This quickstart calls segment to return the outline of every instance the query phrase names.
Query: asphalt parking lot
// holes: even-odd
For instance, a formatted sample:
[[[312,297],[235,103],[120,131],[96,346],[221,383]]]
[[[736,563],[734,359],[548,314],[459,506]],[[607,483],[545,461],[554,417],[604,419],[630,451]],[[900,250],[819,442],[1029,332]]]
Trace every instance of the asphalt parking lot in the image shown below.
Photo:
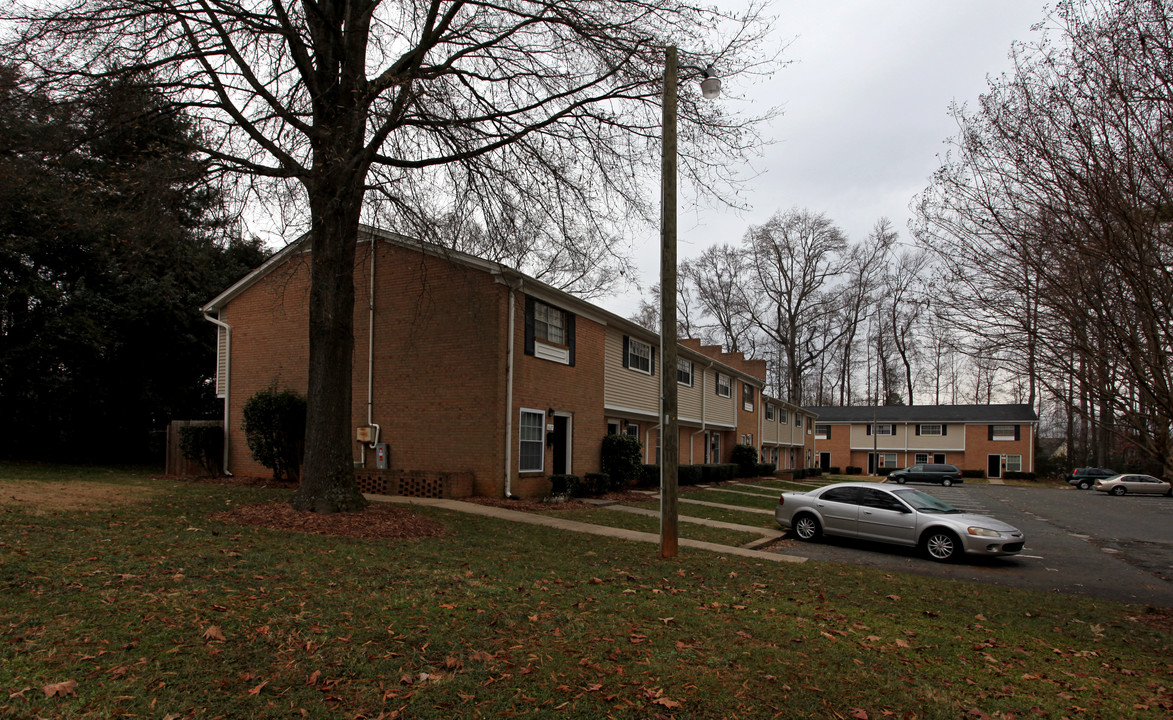
[[[834,561],[926,575],[1041,591],[1081,595],[1123,602],[1173,608],[1173,498],[1130,496],[1119,498],[1092,491],[972,484],[950,487],[918,484],[914,486],[962,509],[993,516],[1019,528],[1026,534],[1026,547],[1020,555],[1008,558],[967,559],[955,564],[934,563],[911,549],[827,537],[815,545],[786,540],[768,549],[817,560]]]

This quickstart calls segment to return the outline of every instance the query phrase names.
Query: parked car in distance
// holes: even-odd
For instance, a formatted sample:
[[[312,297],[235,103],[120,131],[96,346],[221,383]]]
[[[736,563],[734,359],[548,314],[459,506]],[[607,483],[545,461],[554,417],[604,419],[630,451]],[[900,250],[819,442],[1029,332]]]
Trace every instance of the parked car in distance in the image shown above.
[[[1122,496],[1130,493],[1141,494],[1162,494],[1168,496],[1173,496],[1173,484],[1152,476],[1140,474],[1119,474],[1112,477],[1097,479],[1094,484],[1094,490],[1118,496]]]
[[[888,480],[901,484],[908,482],[924,482],[939,483],[946,486],[964,482],[960,469],[950,464],[924,463],[893,471],[888,476]]]
[[[1017,528],[991,517],[964,512],[918,489],[871,483],[838,483],[807,492],[783,492],[775,509],[775,520],[783,530],[790,530],[800,541],[813,542],[824,534],[869,540],[920,548],[930,559],[943,562],[957,559],[964,553],[981,556],[1007,556],[1019,553],[1024,547],[1024,534]]]
[[[1079,490],[1085,490],[1089,488],[1099,479],[1109,478],[1118,474],[1114,470],[1105,468],[1085,467],[1080,468],[1075,468],[1073,472],[1067,476],[1067,480],[1068,484],[1076,486]]]

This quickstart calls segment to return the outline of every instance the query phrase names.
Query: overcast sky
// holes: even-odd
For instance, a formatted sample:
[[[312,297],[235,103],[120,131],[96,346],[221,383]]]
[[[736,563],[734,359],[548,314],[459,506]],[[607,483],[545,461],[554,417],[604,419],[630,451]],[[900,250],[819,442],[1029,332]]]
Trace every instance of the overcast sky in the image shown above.
[[[681,261],[695,256],[712,244],[739,242],[747,227],[763,223],[775,212],[797,207],[824,213],[854,242],[865,238],[878,218],[887,216],[906,242],[910,203],[926,186],[957,126],[947,113],[951,102],[973,104],[987,86],[987,79],[1010,69],[1009,52],[1014,41],[1031,41],[1040,35],[1030,27],[1046,18],[1048,3],[1040,0],[774,0],[778,42],[792,41],[783,58],[792,62],[769,79],[753,87],[740,87],[735,78],[726,80],[735,94],[753,95],[755,101],[782,107],[782,114],[763,133],[774,142],[753,165],[760,174],[744,192],[752,207],[747,213],[721,212],[702,205],[697,210],[682,184],[678,254]],[[645,290],[659,278],[659,239],[655,236],[637,239],[633,250]],[[631,317],[637,309],[640,294],[634,290],[596,302],[620,316]]]

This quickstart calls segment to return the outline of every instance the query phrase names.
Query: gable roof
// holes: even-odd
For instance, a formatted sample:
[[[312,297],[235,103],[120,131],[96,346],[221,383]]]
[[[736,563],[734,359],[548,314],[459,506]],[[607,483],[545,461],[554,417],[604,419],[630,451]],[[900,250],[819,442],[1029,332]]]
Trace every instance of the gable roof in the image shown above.
[[[1033,408],[1026,404],[999,404],[993,405],[882,406],[826,406],[805,408],[817,414],[822,423],[869,423],[875,421],[907,423],[939,422],[944,423],[1038,423],[1038,417]]]
[[[484,271],[496,277],[499,281],[525,293],[550,302],[605,326],[611,326],[655,344],[659,344],[659,334],[633,321],[610,312],[576,296],[503,264],[481,258],[459,251],[364,224],[359,229],[359,243],[379,240],[431,256]],[[311,250],[310,236],[307,232],[272,255],[266,261],[200,308],[204,314],[216,313],[248,289],[271,273],[293,256]],[[694,346],[683,338],[677,343],[680,356],[696,360],[703,359],[711,362],[730,375],[764,384],[761,378],[756,377],[739,366],[747,363],[739,353],[723,358],[724,353],[707,354],[697,341]]]

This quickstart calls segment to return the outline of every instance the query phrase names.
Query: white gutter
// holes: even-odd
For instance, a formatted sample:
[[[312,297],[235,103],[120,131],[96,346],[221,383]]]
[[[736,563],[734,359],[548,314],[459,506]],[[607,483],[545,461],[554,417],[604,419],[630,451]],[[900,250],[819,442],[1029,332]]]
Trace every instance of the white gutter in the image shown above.
[[[713,366],[713,362],[711,358],[702,377],[701,387],[702,401],[701,428],[690,435],[690,464],[695,464],[695,444],[694,440],[697,435],[706,432],[707,387],[705,382],[707,378],[708,372]]]
[[[222,329],[225,333],[224,396],[223,445],[222,471],[228,476],[233,476],[229,469],[229,438],[230,430],[229,413],[230,391],[231,343],[231,326],[216,318],[211,317],[208,313],[204,312],[204,318]]]
[[[505,498],[512,498],[511,485],[512,410],[513,406],[515,323],[515,309],[516,305],[515,292],[522,287],[525,281],[518,277],[516,286],[509,284],[508,307],[508,324],[506,348],[506,387],[505,410],[504,478],[505,482],[504,493]]]

